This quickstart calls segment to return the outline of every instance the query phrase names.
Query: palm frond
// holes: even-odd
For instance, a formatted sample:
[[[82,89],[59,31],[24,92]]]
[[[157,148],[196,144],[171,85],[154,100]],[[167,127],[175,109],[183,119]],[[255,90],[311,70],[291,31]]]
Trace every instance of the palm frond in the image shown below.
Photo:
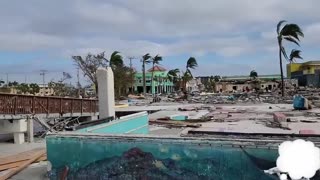
[[[142,57],[144,61],[146,61],[151,58],[151,55],[148,53],[142,56]]]
[[[161,60],[162,62],[162,56],[158,55],[157,55],[153,58],[152,59],[153,64],[159,64],[160,62]]]
[[[167,74],[168,79],[171,81],[172,81],[177,78],[179,73],[180,73],[180,70],[176,68],[176,69],[169,70]]]
[[[284,20],[283,20],[279,21],[279,23],[277,25],[277,34],[279,35],[280,34],[280,30],[281,26],[284,22],[287,22]]]
[[[280,35],[284,37],[287,36],[292,37],[299,41],[300,40],[299,37],[304,37],[304,35],[301,28],[296,24],[287,24],[281,29],[280,34]]]
[[[194,57],[190,57],[187,62],[186,68],[189,69],[190,68],[191,69],[195,69],[198,65],[196,59]]]
[[[124,64],[122,56],[118,53],[121,53],[117,51],[114,51],[111,56],[110,59],[110,67],[114,68],[117,67],[122,67]]]
[[[294,59],[303,59],[301,56],[301,51],[299,50],[293,49],[290,54],[290,59],[289,60],[290,62],[294,62]]]
[[[296,40],[293,38],[289,36],[288,37],[284,37],[284,39],[285,39],[296,44],[296,45],[300,46],[300,45],[297,40]]]

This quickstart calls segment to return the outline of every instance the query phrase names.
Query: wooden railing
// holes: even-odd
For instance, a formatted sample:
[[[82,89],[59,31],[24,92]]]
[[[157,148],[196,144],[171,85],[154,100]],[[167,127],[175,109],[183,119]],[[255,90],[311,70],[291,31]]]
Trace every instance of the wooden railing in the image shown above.
[[[94,113],[98,112],[98,99],[88,99],[68,98],[48,96],[36,96],[28,95],[6,94],[0,93],[0,114],[7,115],[31,114],[46,114],[57,113],[62,115],[68,113]]]

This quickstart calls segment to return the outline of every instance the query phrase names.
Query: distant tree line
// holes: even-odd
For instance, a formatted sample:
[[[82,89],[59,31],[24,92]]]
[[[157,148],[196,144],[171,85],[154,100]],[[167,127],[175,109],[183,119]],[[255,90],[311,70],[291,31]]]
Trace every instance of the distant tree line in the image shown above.
[[[26,84],[28,83],[18,83],[17,81],[9,82],[7,83],[9,84],[4,84],[4,81],[0,81],[0,85],[2,86],[0,89],[1,92],[7,92],[9,93],[11,88],[12,88],[16,89],[18,94],[32,94],[34,95],[40,92],[40,88],[38,84],[34,83]]]

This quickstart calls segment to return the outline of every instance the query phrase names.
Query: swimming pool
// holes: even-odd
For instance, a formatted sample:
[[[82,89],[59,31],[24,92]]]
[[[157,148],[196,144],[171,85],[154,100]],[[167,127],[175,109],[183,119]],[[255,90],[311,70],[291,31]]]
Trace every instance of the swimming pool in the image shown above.
[[[276,166],[277,151],[276,146],[257,146],[252,142],[236,142],[232,139],[226,140],[199,138],[164,137],[144,136],[133,136],[113,135],[91,134],[86,135],[80,134],[51,134],[46,138],[48,159],[52,165],[52,170],[50,174],[50,179],[57,179],[64,170],[66,166],[69,168],[68,179],[190,179],[194,179],[249,180],[265,180],[278,179],[274,176],[268,175],[262,171]]]

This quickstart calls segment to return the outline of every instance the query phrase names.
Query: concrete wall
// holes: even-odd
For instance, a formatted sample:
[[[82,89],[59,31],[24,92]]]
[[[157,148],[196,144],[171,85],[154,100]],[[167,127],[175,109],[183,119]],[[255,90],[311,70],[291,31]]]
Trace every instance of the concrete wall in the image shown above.
[[[254,87],[255,86],[251,83],[237,84],[230,82],[217,82],[215,88],[215,92],[220,92],[221,89],[223,93],[224,92],[231,92],[235,91],[242,92],[242,91],[247,89],[248,87],[251,91]],[[279,83],[271,81],[266,81],[268,82],[261,82],[260,84],[260,88],[261,90],[265,90],[266,87],[271,87],[271,90],[273,90],[277,88]]]
[[[148,134],[149,130],[148,129],[148,120],[149,122],[148,113],[146,112],[139,112],[141,113],[137,113],[121,117],[120,119],[110,122],[78,130],[77,132],[86,133],[95,133],[114,134]]]

